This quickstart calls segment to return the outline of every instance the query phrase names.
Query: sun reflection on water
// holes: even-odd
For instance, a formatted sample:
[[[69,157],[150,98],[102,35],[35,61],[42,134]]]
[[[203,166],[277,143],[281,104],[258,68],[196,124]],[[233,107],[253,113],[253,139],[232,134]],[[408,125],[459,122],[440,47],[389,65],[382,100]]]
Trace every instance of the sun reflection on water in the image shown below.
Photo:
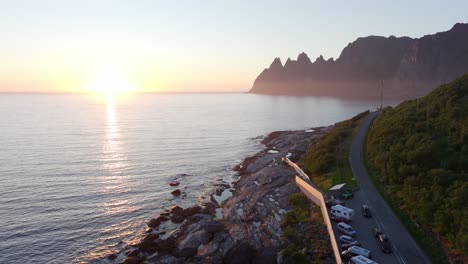
[[[112,225],[100,230],[99,240],[107,241],[105,245],[94,251],[89,253],[89,257],[92,259],[98,258],[110,253],[114,250],[109,244],[113,241],[120,241],[127,238],[134,233],[136,223],[125,217],[139,209],[134,200],[125,195],[135,189],[134,183],[130,178],[128,170],[128,155],[125,140],[124,132],[121,131],[116,98],[110,95],[106,100],[104,134],[102,149],[99,158],[101,164],[100,169],[100,174],[99,178],[101,188],[97,192],[106,194],[104,200],[98,205],[102,213],[103,217],[111,217],[122,218],[122,222]]]

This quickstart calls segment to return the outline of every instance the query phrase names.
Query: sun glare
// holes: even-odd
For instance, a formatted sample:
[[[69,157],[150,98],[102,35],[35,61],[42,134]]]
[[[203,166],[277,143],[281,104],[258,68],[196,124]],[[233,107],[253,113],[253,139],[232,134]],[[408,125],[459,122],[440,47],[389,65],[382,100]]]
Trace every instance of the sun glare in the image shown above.
[[[120,70],[114,67],[106,67],[96,71],[95,75],[91,79],[87,86],[87,91],[108,96],[113,96],[134,91],[134,87],[130,83],[126,75]]]

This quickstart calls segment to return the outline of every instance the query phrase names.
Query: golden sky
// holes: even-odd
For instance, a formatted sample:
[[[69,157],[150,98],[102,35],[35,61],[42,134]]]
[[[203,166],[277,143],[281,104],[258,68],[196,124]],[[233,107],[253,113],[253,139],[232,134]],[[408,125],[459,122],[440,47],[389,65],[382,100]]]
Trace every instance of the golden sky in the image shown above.
[[[392,1],[384,4],[369,0],[334,3],[319,1],[297,1],[291,2],[276,0],[242,1],[205,1],[99,0],[64,1],[60,0],[24,0],[6,1],[0,0],[0,92],[84,92],[110,89],[148,92],[244,92],[249,90],[258,74],[272,62],[275,57],[280,57],[284,63],[288,57],[295,59],[299,53],[305,51],[313,61],[320,55],[337,58],[344,47],[358,37],[370,35],[388,35],[419,37],[425,34],[446,30],[458,22],[466,22],[467,1],[454,1],[450,4],[440,1]]]

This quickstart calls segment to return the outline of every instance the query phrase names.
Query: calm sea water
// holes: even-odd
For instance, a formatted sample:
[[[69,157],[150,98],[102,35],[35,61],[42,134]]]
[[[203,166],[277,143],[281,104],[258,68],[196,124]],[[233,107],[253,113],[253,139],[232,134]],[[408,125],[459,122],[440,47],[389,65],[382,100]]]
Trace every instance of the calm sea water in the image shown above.
[[[163,208],[176,204],[191,205],[220,178],[231,182],[233,174],[231,168],[245,157],[261,149],[259,141],[254,138],[276,130],[291,130],[331,124],[353,116],[360,111],[377,108],[378,101],[350,101],[331,98],[303,97],[278,97],[244,94],[182,94],[142,95],[112,99],[73,95],[26,95],[4,94],[0,96],[0,263],[74,263],[89,262],[119,249],[125,244],[139,238],[148,220]],[[174,198],[168,185],[180,173],[189,175],[180,178],[182,190],[188,195],[183,198]]]

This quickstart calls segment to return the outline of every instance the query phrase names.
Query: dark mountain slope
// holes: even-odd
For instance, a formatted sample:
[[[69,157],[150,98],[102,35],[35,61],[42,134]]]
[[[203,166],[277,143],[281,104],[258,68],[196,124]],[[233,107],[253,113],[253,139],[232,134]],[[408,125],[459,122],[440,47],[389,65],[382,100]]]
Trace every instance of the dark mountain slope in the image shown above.
[[[407,37],[387,37],[372,36],[360,38],[346,46],[336,61],[332,59],[326,60],[321,56],[312,62],[305,53],[301,53],[296,60],[288,59],[283,66],[280,60],[276,58],[270,67],[266,69],[257,77],[250,92],[264,94],[291,95],[343,96],[352,97],[380,97],[380,85],[384,81],[384,96],[394,98],[414,98],[426,94],[435,87],[468,72],[468,24],[457,24],[448,31],[426,36],[419,39],[414,39]]]

